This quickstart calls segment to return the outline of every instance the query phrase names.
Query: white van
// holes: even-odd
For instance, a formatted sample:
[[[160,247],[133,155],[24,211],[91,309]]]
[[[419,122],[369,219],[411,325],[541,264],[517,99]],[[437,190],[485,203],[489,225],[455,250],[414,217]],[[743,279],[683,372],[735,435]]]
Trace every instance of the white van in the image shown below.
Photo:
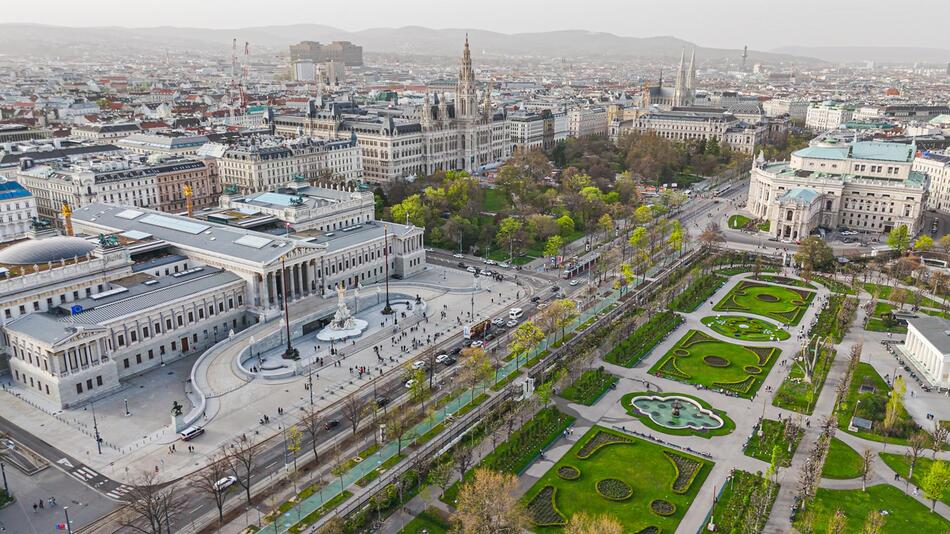
[[[204,433],[204,429],[199,426],[195,426],[185,430],[180,433],[180,437],[182,441],[189,441],[199,436]]]
[[[522,309],[520,308],[511,308],[509,311],[509,319],[513,320],[517,320],[523,317],[524,313]]]

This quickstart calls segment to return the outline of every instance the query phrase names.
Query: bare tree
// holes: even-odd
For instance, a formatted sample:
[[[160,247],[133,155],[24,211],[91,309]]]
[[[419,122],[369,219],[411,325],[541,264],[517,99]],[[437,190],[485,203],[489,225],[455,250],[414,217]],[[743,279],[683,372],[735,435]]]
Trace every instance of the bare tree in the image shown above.
[[[454,518],[457,525],[459,534],[479,534],[489,532],[496,534],[511,534],[521,532],[528,520],[524,508],[514,494],[517,488],[517,480],[514,475],[483,469],[477,469],[471,481],[461,485]]]
[[[459,480],[464,480],[465,474],[473,464],[475,459],[474,452],[474,445],[465,442],[463,437],[463,441],[457,446],[453,457],[455,468],[459,475]]]
[[[126,495],[129,503],[126,516],[121,520],[121,525],[134,531],[150,534],[172,534],[171,517],[181,511],[183,503],[176,493],[174,485],[161,482],[157,473],[150,471],[145,471],[141,477],[132,485],[132,489]]]
[[[875,458],[874,452],[870,449],[865,449],[862,456],[861,476],[862,480],[862,491],[866,491],[866,487],[867,481],[870,476]]]
[[[397,442],[397,455],[401,455],[401,451],[407,430],[411,427],[409,416],[405,410],[394,410],[389,411],[386,417],[386,429],[387,439],[395,439]]]
[[[213,454],[208,458],[208,465],[194,474],[191,478],[191,483],[197,488],[211,497],[217,508],[219,513],[219,525],[223,525],[223,507],[225,502],[227,486],[221,482],[228,476],[231,469],[229,460],[226,450],[221,451]]]
[[[914,469],[919,458],[927,447],[928,437],[924,432],[918,432],[910,436],[908,443],[908,449],[905,455],[909,468],[909,473],[905,482],[905,490],[909,488],[909,483],[913,476]]]
[[[251,479],[255,463],[255,459],[257,452],[256,444],[253,440],[242,434],[230,444],[228,457],[231,469],[240,484],[245,491],[247,504],[250,505],[251,501]]]
[[[929,432],[930,438],[932,442],[931,444],[931,448],[933,452],[932,459],[936,461],[936,454],[940,449],[947,444],[948,438],[950,435],[950,428],[947,427],[940,424],[940,422],[935,420],[933,430]]]
[[[344,417],[350,422],[353,435],[356,434],[359,424],[367,412],[368,404],[365,399],[361,398],[356,394],[350,394],[344,401],[341,408]]]
[[[847,526],[845,515],[839,507],[831,517],[826,531],[829,534],[843,534]]]
[[[313,406],[306,405],[303,407],[304,415],[300,420],[299,425],[308,435],[310,439],[315,462],[319,462],[319,457],[317,449],[317,437],[322,428],[322,419],[319,413]]]
[[[872,510],[867,517],[861,534],[880,534],[883,530],[886,518],[878,510]]]

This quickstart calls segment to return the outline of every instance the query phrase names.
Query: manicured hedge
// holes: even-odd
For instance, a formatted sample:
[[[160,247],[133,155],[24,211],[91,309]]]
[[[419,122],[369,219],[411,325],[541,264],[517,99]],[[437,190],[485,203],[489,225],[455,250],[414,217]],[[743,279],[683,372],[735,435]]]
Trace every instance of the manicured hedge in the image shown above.
[[[670,311],[664,311],[651,318],[613,348],[603,359],[608,362],[630,368],[635,365],[683,322],[683,318]]]

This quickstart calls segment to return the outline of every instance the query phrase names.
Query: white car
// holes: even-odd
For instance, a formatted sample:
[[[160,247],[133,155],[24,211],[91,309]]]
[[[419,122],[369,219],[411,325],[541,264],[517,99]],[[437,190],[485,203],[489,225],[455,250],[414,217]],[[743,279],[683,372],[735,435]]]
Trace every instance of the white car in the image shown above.
[[[484,342],[481,340],[476,340],[471,342],[470,347],[478,348],[483,346]]]
[[[497,263],[495,260],[487,259],[484,263],[488,265],[497,265]]]
[[[413,362],[411,366],[413,370],[423,369],[425,368],[427,364],[424,360],[415,360],[417,361]]]
[[[483,269],[479,272],[480,275],[487,276],[491,276],[492,273],[489,270]]]
[[[453,258],[464,258],[464,255],[460,253],[455,253],[457,254],[453,254]]]
[[[502,268],[510,268],[510,264],[507,262],[501,262],[497,264],[499,265],[498,266]]]
[[[510,328],[513,328],[517,326],[518,325],[518,321],[513,319],[508,321],[507,320],[506,326]]]
[[[477,273],[478,271],[475,267],[469,266],[466,270],[471,273]]]
[[[410,389],[416,384],[415,379],[409,379],[409,380],[405,382],[405,387],[406,389]]]
[[[442,353],[444,354],[439,354],[434,360],[438,363],[442,363],[446,361],[449,357],[449,356],[450,355]]]
[[[215,482],[213,486],[216,492],[221,492],[225,490],[232,485],[237,482],[237,478],[233,475],[229,475]]]
[[[491,320],[491,324],[494,326],[500,326],[504,324],[505,324],[505,319],[504,319],[500,317],[497,317]]]
[[[850,230],[845,230],[840,232],[840,234],[844,236],[851,236],[856,235],[859,233],[858,232]]]
[[[579,284],[578,280],[574,279],[572,280],[571,280],[569,285],[572,286],[576,286]]]

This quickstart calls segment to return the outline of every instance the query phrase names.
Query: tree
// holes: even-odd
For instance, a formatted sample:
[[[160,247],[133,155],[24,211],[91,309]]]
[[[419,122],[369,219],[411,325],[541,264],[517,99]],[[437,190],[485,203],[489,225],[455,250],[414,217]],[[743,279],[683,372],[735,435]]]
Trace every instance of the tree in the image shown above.
[[[634,219],[638,225],[645,225],[649,223],[653,218],[653,212],[650,207],[644,205],[637,208],[634,213]]]
[[[340,484],[340,488],[341,494],[345,489],[343,479],[343,475],[347,473],[348,469],[345,463],[341,461],[341,456],[338,448],[337,450],[337,463],[331,468],[331,472],[334,476],[338,477]]]
[[[891,292],[890,296],[890,300],[894,301],[898,305],[900,310],[902,310],[909,296],[909,292],[905,289],[899,287],[895,287]]]
[[[934,241],[932,237],[925,235],[921,235],[923,236],[918,237],[914,243],[914,249],[921,253],[927,252],[931,250],[934,246]]]
[[[485,533],[504,534],[521,532],[526,523],[526,514],[515,494],[517,487],[517,479],[514,475],[492,471],[487,469],[477,469],[471,482],[463,484],[460,490],[454,518],[460,534],[481,534]]]
[[[566,238],[572,235],[575,231],[575,223],[573,219],[568,214],[564,214],[556,220],[559,230],[561,236]]]
[[[614,230],[615,224],[613,219],[609,213],[605,213],[601,215],[598,221],[598,227],[603,231],[605,236],[604,238],[605,242],[610,240],[610,233]]]
[[[514,260],[515,243],[519,240],[519,235],[522,229],[522,221],[513,217],[507,217],[501,221],[496,237],[497,241],[508,244],[509,252],[509,259]]]
[[[946,234],[945,234],[939,239],[940,246],[946,250],[950,250],[950,233]]]
[[[941,499],[943,495],[950,487],[950,466],[947,462],[940,460],[935,460],[932,464],[930,470],[921,482],[921,488],[928,499],[932,500],[932,511],[934,511],[936,502]]]
[[[247,504],[250,505],[251,499],[251,478],[255,465],[254,459],[257,453],[256,443],[250,438],[243,434],[241,436],[233,440],[229,447],[230,453],[228,457],[231,469],[238,482],[245,491]]]
[[[559,235],[553,235],[548,238],[545,245],[544,252],[545,257],[556,257],[564,246],[564,242],[563,238]]]
[[[832,249],[819,236],[809,236],[800,241],[799,248],[794,257],[797,263],[801,265],[805,268],[813,271],[822,269],[831,265],[834,260],[834,255]]]
[[[712,246],[718,243],[726,241],[719,226],[717,223],[713,222],[708,224],[702,233],[698,236],[698,240],[704,245],[708,246]]]
[[[286,438],[286,449],[291,452],[293,456],[294,468],[294,474],[297,474],[297,457],[301,447],[302,433],[296,425],[292,425],[287,431]]]
[[[863,527],[862,534],[882,534],[886,518],[878,510],[872,510],[869,515],[868,515]]]
[[[608,515],[593,516],[583,512],[577,512],[572,517],[564,529],[564,534],[622,534],[623,530],[621,523]]]
[[[518,359],[531,349],[539,344],[544,338],[544,334],[533,321],[525,321],[513,332],[509,348],[511,353],[515,355],[517,368],[519,366]]]
[[[314,455],[314,461],[319,463],[319,457],[317,449],[317,437],[321,429],[322,422],[318,411],[311,405],[303,405],[304,416],[300,419],[299,424],[309,436],[311,444],[312,451]]]
[[[429,472],[429,482],[440,489],[440,498],[443,496],[451,481],[451,477],[453,469],[452,463],[448,461],[437,461],[434,466]]]
[[[367,413],[368,403],[364,398],[360,398],[357,394],[348,395],[342,404],[341,411],[344,417],[350,422],[351,426],[352,434],[355,435],[357,431],[360,422]]]
[[[183,502],[176,493],[176,484],[167,484],[159,480],[158,474],[152,471],[144,471],[141,477],[137,479],[125,497],[128,503],[125,514],[120,522],[123,527],[136,531],[151,534],[172,534],[171,523],[171,517],[177,514],[182,508]]]
[[[909,483],[913,476],[914,469],[919,458],[922,454],[927,444],[928,438],[926,434],[922,432],[916,432],[908,439],[908,449],[905,454],[906,461],[909,467],[909,473],[906,479],[905,489],[909,487]]]
[[[886,430],[891,430],[899,419],[903,410],[904,396],[906,392],[906,385],[902,376],[898,375],[894,380],[892,389],[888,400],[886,406],[885,416],[883,424]]]
[[[668,238],[668,244],[671,250],[677,253],[681,253],[684,241],[683,229],[678,221],[674,220],[672,224],[672,229]]]
[[[887,240],[887,244],[895,249],[900,253],[902,253],[908,249],[910,245],[910,237],[908,227],[904,223],[891,230],[891,231],[888,235]]]
[[[485,350],[479,347],[469,347],[461,350],[462,377],[464,382],[470,385],[473,399],[475,398],[475,388],[479,382],[490,377],[492,372],[491,365]]]
[[[422,227],[426,226],[425,207],[419,194],[415,194],[406,198],[401,202],[391,207],[391,213],[393,221],[398,223],[403,224],[407,221],[416,226]]]
[[[576,302],[572,299],[559,299],[551,303],[546,309],[542,311],[542,315],[539,319],[548,325],[553,332],[556,329],[560,329],[562,338],[566,327],[577,314]]]
[[[827,534],[844,534],[847,525],[846,520],[847,519],[842,510],[839,507],[830,518],[827,530]]]
[[[875,458],[874,450],[865,449],[862,456],[861,476],[862,480],[862,491],[866,491],[866,484],[871,472]]]
[[[401,450],[404,439],[404,435],[411,427],[409,415],[406,410],[395,409],[387,411],[386,422],[386,434],[388,439],[395,439],[397,442],[397,454],[401,454]]]
[[[334,516],[326,521],[315,534],[344,534],[345,521],[338,516]]]
[[[931,448],[933,452],[932,459],[936,460],[936,454],[947,442],[950,435],[950,428],[940,424],[940,422],[935,420],[934,423],[933,430],[928,433],[931,439]]]
[[[225,478],[230,470],[230,464],[225,451],[214,453],[208,458],[206,467],[198,471],[191,477],[191,481],[194,486],[211,497],[216,506],[219,513],[219,525],[223,525],[223,507],[225,502],[226,492],[227,488],[219,486],[218,482]]]

